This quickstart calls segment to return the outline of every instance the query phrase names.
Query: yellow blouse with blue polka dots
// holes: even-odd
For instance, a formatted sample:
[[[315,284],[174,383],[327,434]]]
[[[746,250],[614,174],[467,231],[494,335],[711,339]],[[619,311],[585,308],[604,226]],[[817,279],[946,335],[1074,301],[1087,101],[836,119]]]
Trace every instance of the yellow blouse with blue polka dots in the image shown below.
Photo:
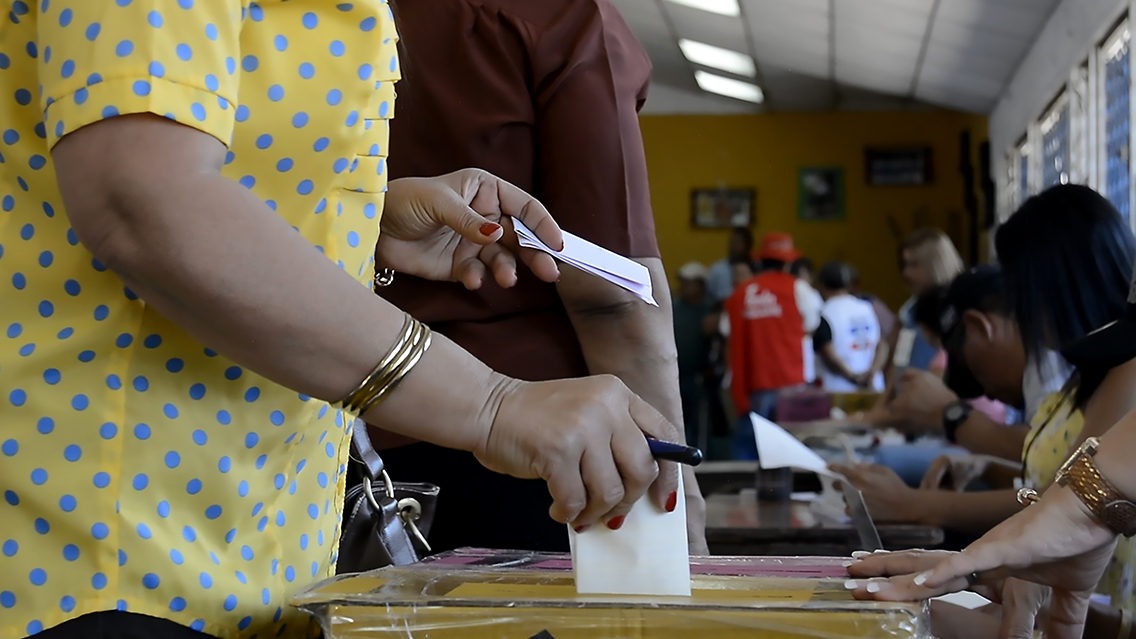
[[[150,112],[195,128],[229,145],[224,174],[255,192],[321,251],[366,286],[374,272],[373,254],[386,184],[384,161],[398,69],[393,21],[384,0],[10,0],[0,31],[0,491],[0,637],[31,635],[86,613],[118,609],[159,617],[220,637],[308,636],[312,624],[286,604],[296,589],[333,573],[349,426],[328,404],[298,395],[228,361],[149,308],[80,244],[63,211],[49,151],[59,139],[84,126],[118,115]]]
[[[1072,446],[1078,442],[1084,427],[1084,419],[1081,411],[1074,407],[1071,394],[1060,392],[1050,395],[1041,405],[1031,425],[1031,432],[1026,441],[1023,458],[1027,481],[1034,487],[1044,488],[1053,483],[1060,468],[1072,452]],[[1108,598],[1112,606],[1130,611],[1136,611],[1136,539],[1126,539],[1122,538],[1097,589],[1097,593]]]

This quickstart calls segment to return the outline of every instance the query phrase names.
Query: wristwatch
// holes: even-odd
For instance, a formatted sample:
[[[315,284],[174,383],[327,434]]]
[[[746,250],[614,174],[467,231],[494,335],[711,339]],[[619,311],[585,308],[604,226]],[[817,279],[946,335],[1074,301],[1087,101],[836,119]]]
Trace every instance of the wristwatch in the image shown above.
[[[965,423],[971,414],[972,408],[969,403],[960,400],[951,403],[943,410],[942,417],[942,422],[946,439],[952,443],[957,443],[956,438],[957,431],[962,424]]]
[[[1115,533],[1127,537],[1136,536],[1136,504],[1126,499],[1100,472],[1093,460],[1099,448],[1098,438],[1089,438],[1063,465],[1057,474],[1056,481],[1061,486],[1070,488],[1098,519]]]

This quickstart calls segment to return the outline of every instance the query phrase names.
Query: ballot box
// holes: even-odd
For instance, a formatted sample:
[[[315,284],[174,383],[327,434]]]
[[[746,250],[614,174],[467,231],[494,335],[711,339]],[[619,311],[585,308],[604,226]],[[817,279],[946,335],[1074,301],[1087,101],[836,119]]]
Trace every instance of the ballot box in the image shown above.
[[[444,554],[412,566],[388,568],[363,574],[341,576],[319,583],[298,594],[293,603],[317,616],[328,639],[701,639],[931,639],[927,604],[858,602],[845,589],[846,574],[842,558],[707,557],[691,559],[692,597],[578,596],[574,588],[571,559],[568,555],[467,549]]]

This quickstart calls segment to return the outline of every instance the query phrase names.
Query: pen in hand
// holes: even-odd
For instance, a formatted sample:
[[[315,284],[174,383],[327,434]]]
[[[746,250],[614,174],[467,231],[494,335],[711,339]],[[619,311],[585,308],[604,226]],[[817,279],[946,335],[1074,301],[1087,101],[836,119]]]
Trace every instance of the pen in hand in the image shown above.
[[[648,438],[647,440],[652,455],[657,459],[670,461],[691,466],[698,466],[703,460],[703,452],[697,448]]]

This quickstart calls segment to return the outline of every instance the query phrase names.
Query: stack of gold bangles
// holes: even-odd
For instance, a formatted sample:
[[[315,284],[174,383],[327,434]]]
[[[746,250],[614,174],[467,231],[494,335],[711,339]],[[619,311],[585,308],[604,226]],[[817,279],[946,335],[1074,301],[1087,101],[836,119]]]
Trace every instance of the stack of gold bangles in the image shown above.
[[[333,407],[342,410],[356,418],[365,414],[386,399],[405,378],[419,361],[431,344],[432,334],[427,326],[406,314],[402,331],[391,350],[355,389]]]

